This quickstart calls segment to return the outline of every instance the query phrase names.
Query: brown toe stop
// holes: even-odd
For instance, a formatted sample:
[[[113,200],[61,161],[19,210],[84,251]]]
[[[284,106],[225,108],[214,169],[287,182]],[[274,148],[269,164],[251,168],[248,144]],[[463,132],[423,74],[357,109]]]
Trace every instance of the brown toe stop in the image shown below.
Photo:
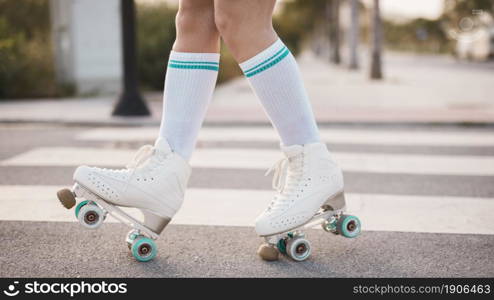
[[[73,192],[68,189],[62,189],[57,192],[57,196],[59,200],[65,208],[69,209],[73,207],[76,203],[75,197],[73,193]]]
[[[274,261],[278,260],[279,254],[279,252],[274,246],[266,244],[262,244],[259,248],[257,252],[260,257],[264,260],[269,261]]]

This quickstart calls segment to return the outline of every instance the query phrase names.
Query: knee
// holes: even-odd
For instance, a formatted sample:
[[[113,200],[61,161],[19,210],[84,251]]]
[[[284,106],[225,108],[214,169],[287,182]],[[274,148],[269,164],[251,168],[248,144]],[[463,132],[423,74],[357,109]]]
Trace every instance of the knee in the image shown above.
[[[219,34],[230,48],[234,48],[243,46],[250,41],[267,33],[272,34],[273,30],[271,18],[271,10],[257,7],[259,8],[252,11],[246,11],[243,5],[239,5],[240,1],[221,0],[215,1],[214,14],[214,21]]]
[[[215,6],[214,17],[215,25],[220,35],[227,43],[231,42],[235,42],[236,39],[242,35],[242,31],[244,27],[243,17],[235,11],[224,7],[220,4]],[[221,1],[218,2],[221,3]]]
[[[217,36],[218,34],[214,21],[214,12],[213,7],[204,1],[190,0],[182,0],[175,20],[177,33],[183,35],[196,35],[200,34],[202,38],[205,35]]]

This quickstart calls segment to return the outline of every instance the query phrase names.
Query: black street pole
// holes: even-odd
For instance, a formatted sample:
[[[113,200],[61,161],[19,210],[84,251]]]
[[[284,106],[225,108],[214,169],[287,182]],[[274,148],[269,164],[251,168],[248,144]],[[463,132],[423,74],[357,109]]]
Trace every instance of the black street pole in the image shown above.
[[[135,5],[134,0],[121,0],[121,13],[122,29],[123,51],[123,66],[124,70],[123,87],[123,91],[113,111],[113,115],[120,116],[147,116],[151,114],[139,91],[138,84],[138,76],[136,59],[136,50],[135,11]]]

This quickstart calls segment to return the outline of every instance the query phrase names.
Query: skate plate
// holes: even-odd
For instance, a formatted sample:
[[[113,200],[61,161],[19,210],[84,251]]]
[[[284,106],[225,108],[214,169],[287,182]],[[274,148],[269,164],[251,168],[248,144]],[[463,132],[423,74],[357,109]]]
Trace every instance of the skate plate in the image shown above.
[[[116,219],[124,224],[128,225],[132,228],[143,232],[150,237],[155,240],[160,236],[145,226],[139,221],[128,214],[120,208],[109,203],[102,199],[102,198],[81,185],[77,183],[73,186],[73,191],[77,198],[82,198],[94,202],[103,208],[103,210],[111,215]]]

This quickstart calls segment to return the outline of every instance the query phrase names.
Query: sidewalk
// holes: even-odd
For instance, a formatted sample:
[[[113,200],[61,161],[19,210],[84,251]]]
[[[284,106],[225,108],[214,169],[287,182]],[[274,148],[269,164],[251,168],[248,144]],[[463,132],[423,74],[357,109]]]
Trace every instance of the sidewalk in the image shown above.
[[[300,66],[318,123],[421,123],[494,124],[494,82],[493,77],[494,63],[459,63],[447,57],[419,56],[399,54],[386,54],[384,68],[385,80],[380,82],[368,81],[365,64],[359,72],[351,72],[342,67],[334,67],[308,54],[299,58]],[[116,97],[109,97],[12,101],[0,101],[0,122],[41,122],[71,124],[112,125],[158,125],[160,121],[162,105],[159,93],[147,96],[153,117],[133,118],[111,117],[112,106]],[[218,87],[206,118],[205,124],[239,124],[268,123],[267,118],[245,79],[239,78]]]

